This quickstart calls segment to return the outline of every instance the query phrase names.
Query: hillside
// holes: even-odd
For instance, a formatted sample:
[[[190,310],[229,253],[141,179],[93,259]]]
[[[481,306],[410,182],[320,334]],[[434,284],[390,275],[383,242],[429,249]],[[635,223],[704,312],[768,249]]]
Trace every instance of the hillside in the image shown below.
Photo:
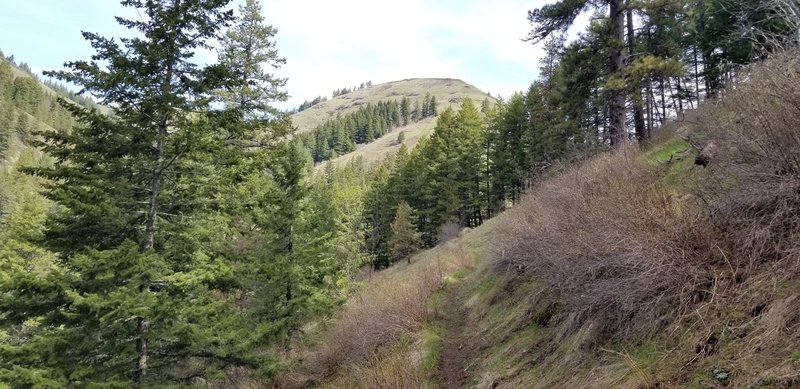
[[[457,106],[467,97],[479,103],[488,97],[492,100],[496,100],[473,86],[461,80],[444,78],[440,79],[425,78],[409,79],[374,85],[342,95],[320,103],[292,116],[292,121],[300,133],[310,130],[329,119],[355,111],[362,105],[396,99],[406,96],[413,101],[420,100],[428,93],[435,97],[441,110],[449,106]]]
[[[121,388],[606,389],[787,389],[800,387],[800,15],[793,0],[624,1],[555,0],[531,10],[524,4],[414,4],[393,10],[394,26],[386,25],[385,8],[338,2],[310,16],[301,2],[280,5],[241,1],[123,1],[120,8],[96,7],[79,18],[57,7],[39,7],[20,1],[1,10],[26,53],[40,63],[64,63],[55,78],[92,95],[85,99],[35,74],[22,62],[0,61],[0,388]],[[404,79],[411,72],[466,76],[494,89],[525,90],[497,102],[460,79],[416,79],[333,90],[330,102],[321,96],[296,108],[295,124],[274,105],[290,93],[287,74],[305,88],[369,78]],[[112,108],[113,116],[96,111],[92,98]],[[48,37],[35,29],[51,19]]]
[[[436,123],[436,118],[427,118],[427,119],[398,128],[375,140],[366,144],[358,145],[356,150],[347,154],[340,156],[329,161],[335,165],[341,164],[357,158],[362,158],[366,163],[379,162],[385,158],[387,154],[395,154],[400,147],[402,143],[397,141],[400,133],[403,132],[405,138],[403,142],[407,147],[412,148],[422,139],[432,133]],[[327,162],[318,165],[317,168],[323,168]]]
[[[18,160],[22,157],[29,163],[38,164],[41,159],[45,157],[40,151],[30,146],[35,131],[59,131],[71,128],[77,122],[68,112],[57,104],[57,98],[63,98],[76,104],[100,108],[88,99],[78,97],[59,85],[43,83],[29,72],[4,58],[0,58],[0,115],[0,165],[7,174],[11,174],[18,167]]]
[[[458,238],[416,255],[411,265],[399,264],[373,277],[306,351],[300,365],[277,380],[282,387],[367,388],[726,388],[800,388],[800,271],[798,231],[798,120],[789,107],[798,102],[797,64],[776,61],[758,66],[737,90],[686,115],[687,119],[667,124],[649,146],[628,148],[583,159],[536,183],[518,205],[474,229],[465,229]],[[694,163],[704,143],[718,145],[707,168]]]

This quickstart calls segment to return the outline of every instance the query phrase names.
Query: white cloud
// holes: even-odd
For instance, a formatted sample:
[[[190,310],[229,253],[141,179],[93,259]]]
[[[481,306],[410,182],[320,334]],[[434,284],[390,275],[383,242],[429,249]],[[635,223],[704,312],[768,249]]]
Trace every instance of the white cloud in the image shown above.
[[[277,42],[280,54],[289,61],[277,74],[289,78],[287,89],[293,98],[283,108],[295,106],[305,99],[311,99],[318,95],[328,95],[333,89],[351,86],[370,80],[376,83],[416,77],[443,77],[460,78],[494,94],[510,95],[513,91],[525,89],[536,77],[540,49],[521,41],[531,28],[526,19],[527,10],[545,3],[541,0],[533,1],[511,0],[446,2],[452,6],[447,8],[440,2],[417,0],[394,2],[361,0],[313,1],[305,0],[262,0],[266,22],[278,28]]]

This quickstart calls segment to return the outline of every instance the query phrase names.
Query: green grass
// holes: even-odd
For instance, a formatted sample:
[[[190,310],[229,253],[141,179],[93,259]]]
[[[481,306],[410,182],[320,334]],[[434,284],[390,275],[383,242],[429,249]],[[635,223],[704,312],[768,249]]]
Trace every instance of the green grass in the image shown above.
[[[688,142],[678,137],[672,137],[664,142],[657,144],[643,154],[644,161],[648,166],[655,167],[663,166],[662,177],[662,181],[667,187],[674,188],[679,188],[684,181],[687,175],[694,166],[694,154],[690,151],[691,147]]]
[[[423,329],[423,338],[425,354],[422,360],[421,365],[423,372],[429,376],[433,375],[436,371],[443,344],[444,329],[439,325],[435,323],[426,325]]]
[[[796,351],[791,354],[791,358],[793,362],[800,362],[800,351]]]
[[[652,149],[645,153],[645,158],[648,164],[652,166],[657,166],[661,163],[664,163],[670,160],[670,158],[687,150],[691,147],[687,142],[680,138],[676,137],[668,141],[654,146]]]

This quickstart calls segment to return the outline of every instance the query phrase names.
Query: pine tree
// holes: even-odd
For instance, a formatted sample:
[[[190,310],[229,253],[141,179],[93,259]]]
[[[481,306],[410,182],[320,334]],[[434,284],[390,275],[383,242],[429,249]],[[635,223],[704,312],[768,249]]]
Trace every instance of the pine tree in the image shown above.
[[[402,126],[406,126],[409,124],[411,116],[411,110],[410,103],[409,99],[405,96],[401,99],[400,108],[400,113],[402,120]]]
[[[246,0],[245,4],[239,8],[239,18],[234,26],[225,33],[219,53],[219,63],[232,74],[235,81],[219,92],[221,98],[228,108],[240,110],[247,120],[275,117],[279,112],[269,104],[278,101],[285,101],[289,96],[282,89],[288,81],[265,72],[264,65],[277,69],[286,62],[284,58],[279,57],[273,39],[277,32],[274,27],[264,24],[264,18],[261,14],[261,6],[257,0]]]
[[[26,140],[28,136],[29,130],[29,121],[28,116],[25,112],[20,112],[17,118],[17,121],[15,127],[15,132],[17,136],[21,139]]]
[[[88,32],[83,34],[97,52],[90,61],[69,62],[66,70],[47,74],[78,85],[115,111],[111,117],[66,102],[62,104],[84,124],[70,133],[46,132],[42,148],[61,163],[32,171],[49,180],[45,194],[60,207],[47,221],[43,246],[60,254],[61,265],[45,278],[20,277],[4,287],[3,322],[13,325],[37,319],[36,336],[14,347],[0,349],[1,360],[10,361],[17,368],[3,371],[20,379],[36,376],[58,386],[127,385],[158,386],[215,373],[230,365],[260,366],[248,343],[251,336],[239,311],[220,289],[232,283],[230,263],[217,255],[215,228],[209,228],[214,219],[208,194],[214,183],[208,173],[216,168],[213,152],[225,143],[217,131],[225,125],[209,106],[211,92],[235,85],[235,80],[221,76],[220,67],[213,65],[202,68],[190,61],[198,48],[204,48],[232,18],[232,13],[223,9],[228,0],[139,1],[127,0],[122,3],[148,16],[142,20],[117,19],[122,26],[137,31],[137,36],[116,41]]]
[[[262,177],[251,184],[267,188],[263,195],[265,205],[256,216],[255,226],[260,233],[261,248],[252,253],[256,275],[255,297],[252,304],[256,306],[257,317],[268,326],[268,331],[263,335],[288,345],[292,337],[301,326],[320,312],[326,311],[336,302],[331,293],[336,291],[337,276],[341,265],[328,260],[325,250],[326,241],[332,232],[331,221],[321,222],[327,215],[311,212],[309,202],[310,186],[307,178],[312,166],[311,156],[299,143],[293,142],[279,146],[269,166],[271,177]],[[312,205],[317,207],[324,206],[329,199]]]
[[[465,98],[456,116],[457,130],[456,138],[458,142],[455,152],[459,172],[456,180],[459,186],[462,207],[459,211],[459,218],[463,226],[475,227],[483,223],[482,204],[482,187],[485,158],[484,148],[485,140],[485,133],[482,120],[477,108],[471,99]]]
[[[534,27],[527,39],[535,43],[541,42],[555,32],[565,32],[573,23],[576,17],[587,8],[603,3],[608,6],[608,25],[603,32],[609,36],[604,41],[609,54],[608,72],[612,77],[605,87],[611,92],[607,102],[609,119],[608,132],[611,145],[616,147],[622,144],[627,137],[624,85],[618,85],[624,82],[624,56],[623,52],[625,39],[625,0],[603,0],[597,3],[586,0],[562,0],[528,12],[528,19]]]
[[[434,117],[438,116],[438,112],[436,98],[435,96],[431,96],[429,101],[428,110],[429,116]]]
[[[422,119],[422,113],[419,101],[417,99],[414,104],[414,107],[412,111],[411,117],[414,122],[418,121]]]
[[[423,99],[423,101],[421,111],[421,119],[424,119],[431,116],[430,109],[431,109],[430,104],[431,97],[430,93],[427,93]]]
[[[412,210],[405,201],[401,201],[397,207],[397,211],[394,220],[391,225],[391,236],[388,243],[391,257],[394,262],[404,259],[410,264],[412,254],[419,248],[419,237],[411,220]]]
[[[484,99],[481,104],[480,112],[485,115],[489,112],[491,108],[491,104],[488,98],[488,97]]]

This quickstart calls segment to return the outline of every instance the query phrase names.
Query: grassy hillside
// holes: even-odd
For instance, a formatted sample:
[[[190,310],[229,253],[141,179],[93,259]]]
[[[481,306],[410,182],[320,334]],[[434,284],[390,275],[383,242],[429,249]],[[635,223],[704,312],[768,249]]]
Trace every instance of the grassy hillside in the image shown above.
[[[489,96],[475,87],[460,80],[454,79],[422,79],[410,79],[375,85],[327,100],[296,114],[292,115],[293,124],[302,132],[310,130],[327,120],[356,110],[362,105],[400,98],[405,95],[410,98],[412,103],[417,100],[421,103],[424,96],[428,93],[435,97],[440,111],[449,106],[457,106],[467,97],[479,103]]]
[[[651,145],[598,155],[566,167],[535,185],[520,204],[455,240],[418,255],[411,266],[399,265],[373,277],[339,315],[303,350],[303,362],[278,380],[285,387],[417,388],[422,387],[469,388],[789,388],[800,387],[800,151],[799,121],[794,109],[800,102],[797,62],[775,61],[759,67],[723,101],[707,103],[688,120],[668,125]],[[693,163],[703,144],[712,164],[704,168]]]
[[[433,117],[395,129],[382,137],[377,139],[370,143],[357,146],[357,150],[353,152],[340,156],[330,161],[333,165],[338,165],[349,161],[356,158],[362,158],[367,162],[378,162],[384,159],[387,154],[393,154],[397,152],[401,144],[398,140],[398,136],[402,131],[405,139],[402,143],[412,149],[423,138],[432,134],[437,118]],[[319,165],[318,168],[324,167],[327,162]]]
[[[421,103],[426,94],[430,93],[436,99],[439,112],[448,107],[458,108],[465,98],[470,98],[478,105],[488,98],[492,103],[496,103],[496,99],[487,95],[471,85],[457,79],[407,79],[373,86],[351,92],[320,103],[292,116],[293,123],[297,126],[299,132],[308,131],[329,119],[355,111],[360,107],[367,104],[374,104],[380,101],[397,100],[405,96],[409,98],[413,107],[414,102]],[[369,143],[357,145],[356,150],[333,159],[335,165],[356,158],[362,158],[367,162],[381,161],[388,153],[395,153],[401,145],[397,140],[399,133],[403,131],[405,139],[404,144],[411,149],[423,138],[432,134],[436,121],[436,117],[410,123],[406,126],[395,128],[385,135]]]

